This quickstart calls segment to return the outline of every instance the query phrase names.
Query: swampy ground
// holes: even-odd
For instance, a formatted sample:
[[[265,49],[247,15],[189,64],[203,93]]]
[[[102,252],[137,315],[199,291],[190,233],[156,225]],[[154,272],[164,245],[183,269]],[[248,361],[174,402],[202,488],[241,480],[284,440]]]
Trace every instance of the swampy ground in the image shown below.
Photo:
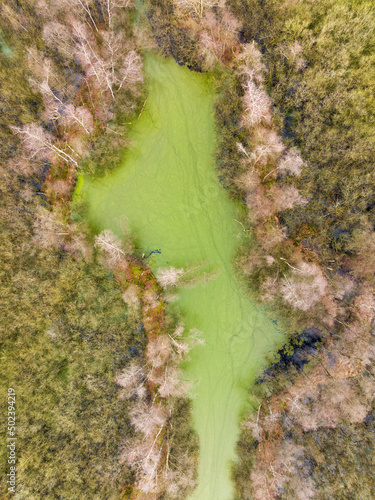
[[[184,374],[192,383],[193,419],[200,443],[200,456],[198,485],[192,497],[198,500],[231,500],[234,495],[230,474],[230,462],[235,459],[235,447],[239,432],[240,418],[248,407],[248,389],[264,362],[265,356],[282,337],[281,333],[267,317],[241,291],[233,274],[232,262],[242,229],[236,221],[236,208],[218,182],[214,168],[215,131],[213,112],[214,88],[209,75],[193,73],[172,60],[149,54],[145,58],[148,92],[148,98],[142,114],[132,127],[130,135],[132,145],[125,155],[123,166],[114,173],[97,179],[84,176],[83,190],[88,206],[88,219],[97,232],[109,228],[121,237],[125,225],[145,255],[156,250],[147,261],[155,272],[161,267],[197,268],[190,276],[205,278],[175,289],[179,296],[171,306],[183,316],[187,331],[194,328],[202,332],[206,345],[194,347],[184,367]]]

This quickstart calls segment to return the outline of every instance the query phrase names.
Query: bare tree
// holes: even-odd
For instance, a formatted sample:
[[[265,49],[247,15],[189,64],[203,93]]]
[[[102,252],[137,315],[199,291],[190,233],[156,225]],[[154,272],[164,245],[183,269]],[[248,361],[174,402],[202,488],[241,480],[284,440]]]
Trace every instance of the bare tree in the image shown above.
[[[297,188],[291,185],[287,185],[280,187],[278,185],[274,185],[270,187],[267,196],[273,201],[273,211],[276,213],[291,208],[295,205],[305,205],[308,201],[304,198],[303,198]]]
[[[127,399],[131,398],[136,395],[142,399],[146,396],[146,391],[144,385],[146,380],[144,367],[140,366],[140,364],[136,361],[132,361],[120,374],[115,377],[115,382],[125,390],[122,393],[122,397]]]
[[[143,83],[143,77],[142,70],[143,66],[141,58],[133,49],[126,55],[124,59],[123,64],[119,71],[119,76],[117,80],[118,87],[117,92],[121,89],[125,82],[129,84]]]
[[[115,264],[122,258],[126,256],[121,240],[109,229],[103,231],[97,236],[95,236],[95,247],[98,247],[104,251],[108,259],[110,264]]]
[[[247,193],[252,193],[261,185],[261,180],[258,171],[254,168],[249,168],[236,179],[236,184]]]
[[[75,123],[79,125],[88,135],[93,131],[93,118],[90,112],[87,108],[82,106],[76,107],[72,104],[66,104],[62,109],[63,118],[60,123],[70,125]]]
[[[274,131],[267,128],[261,127],[257,127],[257,128],[253,136],[253,140],[255,144],[252,152],[250,158],[252,161],[253,165],[261,164],[266,164],[270,159],[274,159],[273,160],[281,155],[285,148],[284,144],[283,144],[279,135]]]
[[[102,10],[103,14],[107,19],[107,23],[110,29],[112,29],[112,20],[115,14],[118,9],[122,9],[132,5],[133,4],[132,0],[99,0]]]
[[[83,67],[88,78],[93,78],[100,89],[109,91],[113,100],[115,95],[114,92],[121,89],[126,81],[130,84],[134,84],[142,81],[142,64],[140,56],[134,51],[130,51],[124,57],[124,42],[121,34],[116,34],[112,32],[101,32],[104,41],[105,53],[101,56],[96,46],[92,35],[83,24],[75,20],[73,24],[74,33],[78,40],[78,49],[77,56]],[[113,87],[118,86],[116,91]]]
[[[106,87],[110,92],[113,99],[114,95],[112,89],[112,81],[111,83],[112,76],[108,68],[109,63],[100,58],[97,52],[92,34],[89,32],[84,24],[74,19],[73,24],[73,31],[78,40],[77,57],[86,73],[86,78],[95,78],[99,88]]]
[[[249,79],[244,86],[245,91],[243,99],[244,105],[244,110],[242,116],[242,122],[245,127],[251,129],[255,126],[261,123],[270,124],[271,120],[271,115],[270,108],[272,103],[271,100],[265,91],[259,86],[257,86],[253,80]]]
[[[152,369],[164,367],[172,354],[173,350],[171,343],[171,339],[166,335],[159,335],[149,340],[146,350],[146,355],[147,359],[150,364]]]
[[[219,60],[223,61],[225,56],[230,55],[238,43],[237,38],[237,34],[239,26],[237,20],[229,12],[224,11],[219,18],[212,12],[205,13],[202,23],[203,30],[200,35],[199,42],[199,51],[205,62],[206,69],[212,69],[216,62]]]
[[[167,367],[165,371],[164,378],[158,390],[158,392],[162,398],[176,397],[180,397],[185,396],[189,386],[187,383],[182,383],[180,378],[181,374],[179,370],[174,366],[170,367]]]
[[[69,226],[59,221],[54,213],[40,206],[37,211],[33,226],[34,232],[33,240],[40,246],[44,248],[57,249],[63,245],[66,235],[70,234]]]
[[[261,52],[254,41],[251,43],[241,45],[241,52],[239,56],[238,55],[238,60],[242,63],[241,70],[247,77],[250,81],[254,81],[255,83],[260,84],[264,79],[263,74],[266,68],[262,61],[262,56]]]
[[[211,9],[216,6],[223,6],[224,2],[220,0],[174,0],[175,5],[185,13],[189,13],[192,14],[200,20],[202,19],[204,14],[207,10]]]
[[[125,303],[131,308],[138,310],[140,303],[140,294],[141,290],[138,286],[134,284],[130,284],[122,295],[122,297]]]
[[[82,9],[88,16],[93,26],[98,33],[98,28],[92,15],[91,10],[93,6],[93,1],[91,0],[72,0],[73,5],[74,3]]]
[[[328,283],[319,266],[305,262],[302,262],[296,270],[292,268],[292,273],[288,278],[284,276],[280,283],[280,290],[285,301],[289,303],[294,308],[306,311],[312,307],[313,305],[322,300],[326,293],[326,290]]]
[[[78,156],[73,149],[71,154],[53,144],[52,140],[52,135],[47,132],[40,126],[36,124],[32,124],[30,125],[24,125],[22,128],[18,127],[12,127],[13,131],[21,136],[24,148],[28,152],[29,158],[44,159],[51,159],[51,155],[52,153],[67,163],[72,163],[77,166],[78,164]]]
[[[157,433],[161,426],[165,425],[167,417],[166,409],[159,403],[149,404],[140,400],[130,413],[132,423],[137,431],[141,432],[146,438],[154,437]]]
[[[56,50],[64,57],[70,59],[74,58],[74,41],[71,33],[68,28],[64,25],[56,21],[52,21],[45,24],[43,28],[43,33],[42,37],[48,46]]]

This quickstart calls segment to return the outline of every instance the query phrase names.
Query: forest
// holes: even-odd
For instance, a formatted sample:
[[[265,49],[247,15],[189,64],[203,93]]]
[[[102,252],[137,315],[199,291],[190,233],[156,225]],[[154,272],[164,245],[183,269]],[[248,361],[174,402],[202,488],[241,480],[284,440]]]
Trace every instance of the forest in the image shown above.
[[[144,50],[155,50],[196,72],[212,72],[216,83],[215,118],[217,134],[215,165],[218,181],[240,206],[238,218],[243,235],[232,267],[242,288],[284,331],[288,339],[269,356],[268,366],[249,390],[252,411],[243,419],[232,475],[238,499],[374,499],[375,300],[374,152],[375,6],[368,0],[293,1],[289,0],[148,0],[142,8],[124,0],[3,0],[0,19],[1,199],[1,394],[5,401],[8,387],[15,387],[17,400],[17,430],[23,441],[17,464],[17,499],[186,498],[195,486],[199,443],[191,422],[189,398],[180,378],[181,362],[191,348],[184,340],[182,319],[166,313],[165,290],[177,277],[166,272],[154,277],[130,233],[124,242],[108,231],[95,235],[85,220],[85,200],[73,196],[79,173],[102,175],[119,167],[130,144],[127,138],[130,123],[140,115],[147,98],[142,59]],[[7,470],[7,449],[0,448],[1,470]],[[10,498],[3,476],[0,483],[1,498]]]

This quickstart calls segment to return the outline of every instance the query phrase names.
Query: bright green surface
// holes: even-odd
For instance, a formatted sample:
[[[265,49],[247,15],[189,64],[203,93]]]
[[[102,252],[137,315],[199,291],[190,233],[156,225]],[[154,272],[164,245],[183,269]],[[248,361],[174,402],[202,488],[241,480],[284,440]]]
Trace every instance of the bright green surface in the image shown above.
[[[235,208],[217,182],[213,169],[214,129],[212,107],[213,94],[207,76],[193,73],[172,61],[149,56],[146,60],[146,72],[149,78],[149,96],[141,118],[134,124],[131,135],[134,145],[122,168],[114,174],[95,181],[85,178],[84,191],[88,201],[90,219],[100,230],[110,228],[120,234],[121,230],[116,220],[126,217],[130,231],[137,236],[140,247],[148,254],[151,250],[160,249],[162,253],[152,255],[153,268],[172,265],[186,268],[207,260],[206,269],[217,270],[217,276],[206,283],[180,290],[178,304],[188,328],[196,327],[203,332],[206,345],[194,348],[184,371],[188,377],[198,383],[193,386],[193,412],[195,427],[199,435],[201,452],[200,457],[199,485],[192,498],[202,500],[230,500],[233,496],[229,466],[230,460],[234,459],[234,449],[239,430],[239,416],[246,406],[247,389],[255,373],[261,366],[264,353],[270,350],[280,335],[272,324],[240,291],[232,274],[231,262],[241,228],[234,220]]]
[[[11,56],[12,58],[12,50],[8,47],[3,39],[1,32],[0,33],[0,51],[6,56],[10,58]]]

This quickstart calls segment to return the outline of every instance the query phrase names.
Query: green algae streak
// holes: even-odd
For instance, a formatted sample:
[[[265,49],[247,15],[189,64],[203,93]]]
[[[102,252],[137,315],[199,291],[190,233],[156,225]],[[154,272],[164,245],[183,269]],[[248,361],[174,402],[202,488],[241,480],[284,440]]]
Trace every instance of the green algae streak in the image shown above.
[[[265,353],[270,351],[281,335],[267,318],[240,290],[233,275],[231,264],[241,228],[235,220],[236,208],[219,185],[214,171],[213,158],[215,135],[213,115],[213,89],[209,76],[190,72],[171,60],[149,55],[144,62],[148,80],[149,96],[142,115],[133,126],[130,135],[133,145],[122,167],[115,173],[96,180],[85,177],[83,189],[88,205],[89,220],[99,231],[108,228],[121,235],[121,221],[126,220],[130,232],[136,236],[139,245],[147,256],[153,250],[161,250],[148,260],[155,272],[161,266],[190,267],[205,261],[205,268],[215,272],[215,277],[190,288],[181,288],[176,306],[183,316],[187,329],[197,328],[204,333],[205,345],[196,347],[191,351],[191,358],[184,366],[186,376],[197,383],[192,388],[194,425],[200,439],[200,459],[198,485],[191,498],[201,500],[231,500],[234,495],[230,474],[230,462],[235,459],[235,445],[238,437],[240,415],[245,411],[248,399],[248,388],[264,362]]]

